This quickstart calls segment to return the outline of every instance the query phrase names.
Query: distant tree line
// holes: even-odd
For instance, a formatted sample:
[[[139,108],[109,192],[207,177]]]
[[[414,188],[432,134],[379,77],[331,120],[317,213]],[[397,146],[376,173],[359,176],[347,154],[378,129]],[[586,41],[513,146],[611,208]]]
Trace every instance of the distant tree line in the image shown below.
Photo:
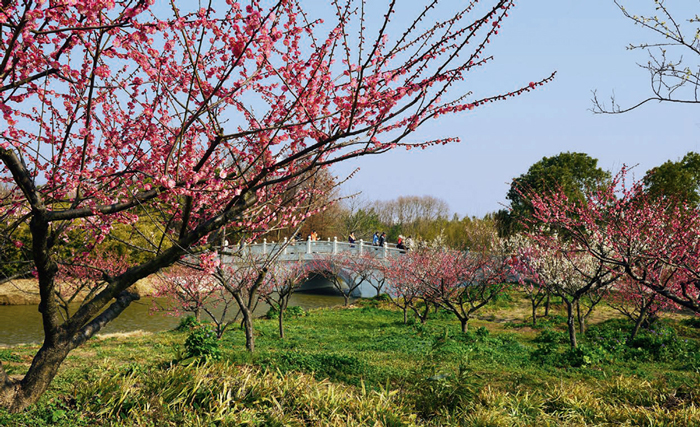
[[[358,242],[361,238],[366,242],[371,242],[374,232],[386,233],[387,242],[396,243],[401,235],[404,240],[410,236],[418,244],[426,245],[431,244],[458,249],[468,249],[476,243],[471,234],[465,231],[476,228],[495,229],[496,225],[494,215],[490,214],[482,218],[465,216],[461,217],[457,214],[452,214],[446,201],[433,196],[402,196],[389,200],[370,201],[360,197],[346,198],[311,217],[304,223],[299,232],[300,237],[305,239],[314,231],[323,239],[336,237],[340,240],[346,240],[352,232]],[[276,237],[290,237],[280,231]]]

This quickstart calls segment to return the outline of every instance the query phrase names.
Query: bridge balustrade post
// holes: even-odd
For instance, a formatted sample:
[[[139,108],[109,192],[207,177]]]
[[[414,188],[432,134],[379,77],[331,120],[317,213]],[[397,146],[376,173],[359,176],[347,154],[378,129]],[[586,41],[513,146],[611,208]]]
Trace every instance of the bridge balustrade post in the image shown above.
[[[265,237],[263,240],[263,244],[262,248],[263,250],[263,254],[267,254],[267,241]]]
[[[363,250],[364,244],[363,239],[360,239],[359,248],[359,254],[361,255],[363,254]]]
[[[332,252],[334,255],[338,253],[338,249],[337,244],[338,244],[337,237],[334,237],[333,242],[333,248]]]
[[[312,253],[311,249],[312,241],[311,243],[311,238],[309,235],[307,242],[307,254],[311,254]]]
[[[288,240],[285,236],[283,246],[283,254],[286,255],[287,253],[287,244]]]
[[[387,256],[388,250],[388,246],[387,242],[384,242],[383,247],[383,258],[386,258]]]

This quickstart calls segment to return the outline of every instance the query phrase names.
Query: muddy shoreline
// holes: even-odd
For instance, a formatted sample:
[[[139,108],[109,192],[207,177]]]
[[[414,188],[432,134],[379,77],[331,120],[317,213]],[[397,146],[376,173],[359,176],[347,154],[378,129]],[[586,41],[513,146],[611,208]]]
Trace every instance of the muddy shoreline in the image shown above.
[[[0,305],[38,305],[40,301],[37,279],[17,279],[0,285]],[[153,281],[149,278],[145,278],[137,282],[132,289],[136,290],[142,297],[153,296],[155,291]]]

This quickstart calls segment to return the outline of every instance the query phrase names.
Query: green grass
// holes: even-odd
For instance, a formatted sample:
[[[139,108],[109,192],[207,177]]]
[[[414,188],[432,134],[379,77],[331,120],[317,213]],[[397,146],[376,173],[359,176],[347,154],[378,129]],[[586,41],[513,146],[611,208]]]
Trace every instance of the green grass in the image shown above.
[[[285,340],[278,337],[277,320],[256,319],[256,354],[245,352],[243,331],[234,329],[226,333],[220,343],[221,359],[200,362],[192,358],[182,361],[188,330],[95,340],[70,355],[48,393],[27,413],[15,415],[0,412],[0,425],[377,425],[501,425],[700,425],[700,363],[695,322],[673,317],[642,333],[632,344],[623,342],[630,325],[620,319],[604,318],[581,337],[581,349],[569,352],[560,311],[541,322],[541,330],[527,327],[527,319],[508,321],[523,303],[515,294],[470,323],[470,332],[463,334],[454,318],[439,312],[424,325],[413,321],[404,326],[401,313],[378,301],[363,302],[351,308],[313,310],[305,316],[286,319]],[[9,371],[18,375],[25,371],[36,347],[20,346],[0,351],[0,359]]]

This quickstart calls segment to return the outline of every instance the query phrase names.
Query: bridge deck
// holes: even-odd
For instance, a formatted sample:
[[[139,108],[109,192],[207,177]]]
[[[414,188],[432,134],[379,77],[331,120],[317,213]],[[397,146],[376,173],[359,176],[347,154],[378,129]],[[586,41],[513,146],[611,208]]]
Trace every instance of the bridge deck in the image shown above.
[[[279,261],[308,260],[312,260],[316,254],[322,254],[355,253],[359,255],[366,254],[372,254],[378,257],[385,258],[391,257],[406,253],[404,250],[391,247],[386,243],[382,246],[375,246],[368,244],[361,240],[352,244],[348,242],[340,242],[335,237],[332,241],[330,238],[325,241],[321,240],[317,241],[308,240],[304,241],[289,241],[286,239],[281,242],[268,242],[264,239],[262,243],[256,243],[243,245],[240,249],[243,254],[262,255],[276,255]]]

